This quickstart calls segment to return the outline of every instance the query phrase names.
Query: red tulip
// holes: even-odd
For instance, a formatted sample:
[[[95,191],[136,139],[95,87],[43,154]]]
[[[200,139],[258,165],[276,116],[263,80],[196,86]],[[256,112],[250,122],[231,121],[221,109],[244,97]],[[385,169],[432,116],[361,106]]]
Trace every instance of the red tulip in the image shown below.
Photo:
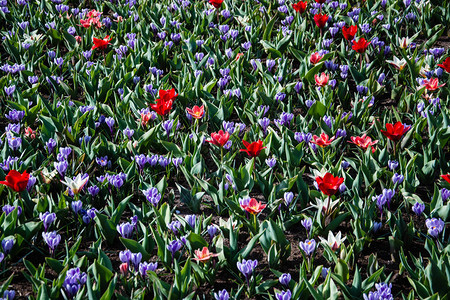
[[[5,179],[7,181],[0,181],[0,184],[6,185],[12,189],[16,192],[21,192],[26,189],[29,179],[30,176],[25,170],[21,175],[18,171],[14,170],[10,170]]]
[[[336,137],[332,137],[330,140],[329,136],[325,133],[322,133],[319,137],[315,135],[313,135],[313,140],[310,142],[317,145],[321,147],[324,147],[330,145],[331,143],[335,138]]]
[[[151,104],[150,107],[157,113],[162,116],[163,116],[170,112],[170,111],[172,107],[173,101],[178,95],[175,91],[175,89],[170,89],[172,90],[159,90],[159,97],[160,98],[156,99],[156,104]]]
[[[441,87],[446,85],[444,84],[446,83],[439,85],[439,81],[438,78],[432,78],[430,79],[424,79],[422,82],[422,86],[424,86],[428,91],[432,91],[436,90]]]
[[[306,10],[307,5],[307,1],[299,1],[299,2],[292,4],[293,9],[297,12],[301,14],[303,14]]]
[[[266,204],[262,204],[262,203],[257,201],[255,198],[251,198],[248,204],[241,207],[248,212],[255,215],[261,212],[266,206]]]
[[[360,38],[356,43],[355,40],[352,41],[353,43],[352,49],[359,53],[364,53],[367,49],[371,42],[367,42],[364,38]]]
[[[438,64],[438,66],[442,68],[448,73],[450,73],[450,57],[448,57],[442,64]]]
[[[267,147],[262,147],[263,143],[261,140],[256,141],[258,142],[249,143],[246,141],[244,140],[242,141],[246,149],[240,149],[240,152],[246,152],[249,156],[253,157],[257,157],[260,154],[261,150],[266,148]]]
[[[360,137],[356,136],[357,137],[353,136],[352,135],[350,143],[353,143],[365,150],[370,146],[372,146],[372,148],[372,152],[375,152],[375,147],[373,147],[373,145],[377,144],[378,142],[378,140],[372,141],[371,137],[370,137],[365,134]]]
[[[195,106],[191,109],[190,108],[186,108],[186,110],[193,118],[197,119],[201,119],[203,117],[204,113],[204,106],[202,105],[201,107]]]
[[[228,142],[230,135],[228,132],[225,132],[221,130],[217,133],[212,133],[211,136],[212,139],[210,140],[206,140],[206,142],[208,142],[220,147],[222,147]]]
[[[342,29],[342,32],[345,39],[350,41],[354,39],[354,37],[357,32],[358,28],[355,24],[354,26],[346,27],[345,25]]]
[[[326,0],[315,0],[316,3],[318,3],[322,4],[326,2]]]
[[[312,54],[310,58],[310,63],[314,65],[320,61],[322,59],[323,55],[319,55],[321,54],[318,52],[316,52]]]
[[[93,40],[94,46],[92,46],[92,50],[96,49],[97,48],[101,50],[105,50],[109,44],[109,43],[111,40],[111,39],[108,34],[104,39],[100,39],[93,37]]]
[[[329,18],[326,14],[319,14],[321,13],[314,15],[314,20],[317,27],[322,28],[324,27]]]
[[[315,78],[316,85],[322,87],[326,85],[329,79],[329,75],[325,74],[327,73],[322,72],[322,73],[319,77],[317,73],[314,78]]]
[[[213,5],[216,9],[219,9],[221,6],[223,2],[223,0],[209,0],[209,3]]]
[[[400,122],[395,123],[394,125],[389,123],[386,124],[386,132],[385,130],[381,130],[382,134],[386,136],[388,138],[394,141],[396,141],[400,140],[403,135],[409,130],[411,126],[406,126],[399,121]]]
[[[450,185],[450,174],[444,174],[446,175],[441,175],[441,178],[448,182]]]
[[[316,181],[321,192],[326,195],[329,196],[336,194],[340,186],[344,181],[344,178],[338,177],[339,176],[334,177],[332,174],[327,172],[323,177],[318,176],[316,177]]]

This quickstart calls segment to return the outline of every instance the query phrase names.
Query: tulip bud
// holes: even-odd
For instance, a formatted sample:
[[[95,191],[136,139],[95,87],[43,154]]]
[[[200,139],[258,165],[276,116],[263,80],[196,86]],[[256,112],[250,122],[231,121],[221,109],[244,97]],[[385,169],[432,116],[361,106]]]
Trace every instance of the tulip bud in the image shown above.
[[[79,43],[81,43],[82,39],[81,36],[75,36],[76,41]]]
[[[125,276],[126,276],[126,275],[128,271],[128,263],[122,263],[119,268],[122,275]]]

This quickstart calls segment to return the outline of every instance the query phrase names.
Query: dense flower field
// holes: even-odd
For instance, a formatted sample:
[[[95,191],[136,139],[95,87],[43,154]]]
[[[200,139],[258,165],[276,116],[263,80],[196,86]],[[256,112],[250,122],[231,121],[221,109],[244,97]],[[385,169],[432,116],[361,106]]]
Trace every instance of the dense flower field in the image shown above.
[[[402,0],[328,1],[256,0],[104,0],[0,0],[1,63],[0,68],[0,264],[1,299],[281,299],[447,299],[450,295],[450,121],[450,6],[449,1]]]

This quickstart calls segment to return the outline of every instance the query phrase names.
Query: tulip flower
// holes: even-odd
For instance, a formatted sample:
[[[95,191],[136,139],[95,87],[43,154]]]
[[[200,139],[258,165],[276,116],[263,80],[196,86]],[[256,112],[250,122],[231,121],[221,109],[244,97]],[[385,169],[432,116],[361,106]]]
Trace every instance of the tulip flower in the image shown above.
[[[316,85],[320,87],[326,86],[327,82],[328,84],[329,77],[330,76],[323,72],[322,73],[320,76],[317,73],[314,78],[315,78]]]
[[[423,79],[422,84],[421,86],[426,88],[426,90],[431,91],[437,90],[439,88],[446,85],[444,84],[446,83],[439,85],[439,81],[438,78],[430,78],[429,80],[427,79]]]
[[[307,1],[299,1],[299,2],[292,4],[293,9],[297,12],[301,14],[303,14],[306,10],[307,5]]]
[[[321,54],[318,52],[313,53],[310,57],[310,63],[314,65],[317,63],[322,59],[323,55],[319,55]]]
[[[372,151],[372,153],[375,152],[375,147],[373,147],[373,145],[377,144],[378,142],[378,140],[372,141],[371,137],[370,137],[365,134],[360,137],[356,136],[357,137],[353,136],[352,135],[350,143],[353,143],[365,150],[370,146],[372,146]]]
[[[217,9],[218,9],[222,6],[223,0],[209,0],[209,3],[215,7]]]
[[[354,26],[346,27],[345,25],[342,29],[342,32],[345,39],[349,41],[353,40],[355,35],[356,35],[358,28],[355,24]]]
[[[266,204],[262,204],[262,203],[257,201],[255,198],[251,198],[247,204],[241,204],[241,206],[243,209],[251,214],[255,215],[261,212],[266,206]]]
[[[339,176],[334,177],[331,173],[327,172],[323,177],[319,176],[316,177],[316,181],[320,191],[324,194],[328,196],[331,196],[335,194],[339,189],[340,185],[344,182],[344,178],[338,177]]]
[[[172,90],[159,90],[159,97],[160,98],[156,99],[156,104],[151,104],[150,107],[158,114],[162,116],[163,116],[169,113],[172,107],[173,101],[178,95],[175,91],[175,89],[170,89]]]
[[[65,177],[65,181],[61,181],[62,183],[70,188],[74,195],[78,195],[84,186],[88,181],[89,180],[89,176],[83,176],[81,173],[77,175],[73,181],[70,177]]]
[[[347,237],[341,238],[341,232],[337,232],[336,236],[330,231],[329,231],[327,240],[321,237],[319,237],[322,243],[327,244],[330,246],[333,251],[334,251],[338,250],[341,244],[346,238]]]
[[[368,46],[369,46],[371,42],[367,42],[364,38],[360,38],[357,42],[354,40],[352,41],[353,43],[352,49],[361,54],[362,54],[366,51]]]
[[[206,142],[208,142],[217,146],[222,147],[228,142],[230,135],[228,132],[225,132],[221,130],[220,131],[216,133],[212,133],[211,136],[212,139],[210,140],[206,140]]]
[[[310,142],[317,145],[321,147],[324,147],[330,145],[331,143],[335,138],[336,137],[332,137],[331,140],[328,135],[326,133],[322,133],[319,137],[315,135],[313,136],[313,140]]]
[[[93,37],[93,41],[94,45],[92,46],[92,50],[96,49],[97,48],[104,51],[107,47],[108,46],[110,41],[111,41],[111,39],[108,34],[105,38],[101,39],[100,39]]]
[[[326,21],[327,22],[329,18],[328,15],[319,13],[319,14],[314,15],[314,20],[317,27],[322,28],[326,25]]]
[[[406,126],[399,121],[400,122],[398,122],[394,124],[387,123],[386,126],[386,130],[381,130],[381,133],[391,140],[395,142],[395,141],[399,141],[405,133],[409,130],[411,126]]]
[[[449,183],[450,185],[450,174],[443,174],[445,175],[440,175],[442,179],[443,179]]]
[[[246,141],[244,140],[242,141],[246,149],[240,149],[240,152],[245,152],[251,157],[258,157],[262,149],[264,149],[267,147],[262,147],[263,143],[261,140],[256,141],[258,142],[249,143]]]
[[[203,117],[204,113],[204,105],[200,106],[202,107],[194,106],[191,110],[190,108],[186,108],[186,110],[193,118],[197,119],[201,119]]]
[[[400,71],[402,71],[405,67],[407,64],[406,60],[404,59],[399,59],[395,56],[394,55],[393,60],[386,60],[386,62],[392,65],[397,69]]]
[[[0,184],[6,185],[12,189],[16,192],[21,192],[25,190],[27,186],[30,177],[30,173],[29,175],[25,170],[21,175],[18,171],[14,170],[10,170],[8,174],[6,176],[5,181],[0,181]]]
[[[215,257],[219,255],[217,254],[211,253],[207,247],[203,247],[203,249],[201,250],[195,250],[195,255],[194,260],[196,260],[198,262],[206,263],[213,257]]]
[[[449,57],[444,61],[442,62],[444,63],[438,64],[438,66],[442,68],[448,73],[450,73],[450,57]]]

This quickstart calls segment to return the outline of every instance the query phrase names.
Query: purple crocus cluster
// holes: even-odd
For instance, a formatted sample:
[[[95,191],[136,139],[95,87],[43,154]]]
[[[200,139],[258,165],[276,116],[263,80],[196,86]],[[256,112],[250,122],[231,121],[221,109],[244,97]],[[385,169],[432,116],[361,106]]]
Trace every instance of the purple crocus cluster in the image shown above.
[[[87,279],[87,275],[85,272],[81,272],[79,268],[77,267],[78,268],[73,268],[68,270],[66,274],[66,277],[63,284],[63,288],[66,295],[68,299],[73,299],[84,284],[86,283]]]
[[[393,300],[394,298],[391,292],[392,284],[382,283],[377,283],[376,285],[375,283],[376,291],[372,291],[367,294],[363,295],[364,300]]]
[[[436,239],[438,236],[443,230],[445,226],[445,224],[443,220],[439,218],[433,218],[431,219],[427,219],[426,221],[426,225],[428,229],[428,234]]]
[[[160,201],[162,196],[161,193],[159,193],[158,189],[154,187],[150,187],[149,189],[145,190],[143,190],[143,193],[148,201],[155,207],[157,207],[159,202]]]

